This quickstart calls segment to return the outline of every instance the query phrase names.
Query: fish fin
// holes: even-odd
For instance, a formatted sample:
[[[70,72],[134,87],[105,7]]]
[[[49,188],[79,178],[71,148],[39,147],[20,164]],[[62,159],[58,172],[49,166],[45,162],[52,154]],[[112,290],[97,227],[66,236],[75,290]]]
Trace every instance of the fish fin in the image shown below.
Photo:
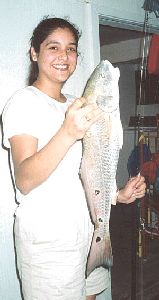
[[[90,250],[88,257],[88,259],[86,269],[86,276],[87,276],[96,268],[102,266],[106,268],[112,267],[113,263],[112,249],[111,244],[110,235],[103,237],[105,238],[100,238],[98,231],[95,230],[94,233]]]

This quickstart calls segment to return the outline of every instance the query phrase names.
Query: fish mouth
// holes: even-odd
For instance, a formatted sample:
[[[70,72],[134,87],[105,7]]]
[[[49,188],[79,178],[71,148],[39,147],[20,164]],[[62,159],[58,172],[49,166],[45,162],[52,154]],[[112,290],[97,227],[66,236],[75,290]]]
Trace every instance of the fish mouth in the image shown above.
[[[55,68],[57,70],[63,71],[68,70],[68,65],[66,64],[57,64],[55,65],[54,63],[53,68]]]

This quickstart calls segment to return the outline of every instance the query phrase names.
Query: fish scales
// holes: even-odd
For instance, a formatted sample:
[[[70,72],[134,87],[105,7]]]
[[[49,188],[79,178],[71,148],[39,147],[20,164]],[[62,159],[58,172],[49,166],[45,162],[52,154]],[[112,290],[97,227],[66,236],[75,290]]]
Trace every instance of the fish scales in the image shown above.
[[[83,95],[86,100],[86,104],[92,103],[96,103],[102,111],[102,117],[98,121],[94,123],[86,133],[83,139],[83,153],[80,171],[81,179],[83,183],[92,221],[94,225],[94,232],[87,263],[87,268],[86,272],[87,276],[97,267],[102,266],[108,268],[112,265],[113,261],[110,237],[109,226],[110,214],[112,201],[116,193],[116,173],[119,156],[119,152],[122,147],[123,135],[122,127],[120,119],[119,102],[119,91],[118,84],[120,73],[118,68],[114,68],[109,61],[105,60],[100,63],[95,69],[87,82]]]

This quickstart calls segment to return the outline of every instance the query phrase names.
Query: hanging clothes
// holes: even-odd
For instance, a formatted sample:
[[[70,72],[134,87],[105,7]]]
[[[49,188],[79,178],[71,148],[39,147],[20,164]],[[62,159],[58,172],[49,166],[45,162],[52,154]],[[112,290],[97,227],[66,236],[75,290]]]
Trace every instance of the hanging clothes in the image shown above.
[[[144,162],[152,160],[151,159],[151,152],[149,146],[145,143],[144,143],[140,145],[139,144],[135,146],[135,147],[130,154],[129,158],[128,159],[127,166],[128,172],[130,177],[136,176],[140,171],[141,173],[140,166],[140,147],[144,148],[143,149],[143,158]]]
[[[150,44],[149,52],[148,57],[148,73],[150,74],[159,75],[159,35],[155,34],[153,34]]]

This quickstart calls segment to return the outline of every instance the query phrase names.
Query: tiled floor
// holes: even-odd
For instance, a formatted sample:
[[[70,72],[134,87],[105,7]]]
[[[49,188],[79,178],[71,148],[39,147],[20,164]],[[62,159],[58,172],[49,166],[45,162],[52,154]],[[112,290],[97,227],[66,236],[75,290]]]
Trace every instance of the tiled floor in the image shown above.
[[[113,300],[159,300],[159,239],[150,240],[149,245],[149,253],[146,261],[136,255],[136,248],[138,249],[137,244],[138,246],[136,233],[137,215],[138,209],[136,205],[126,205],[122,204],[112,208],[110,224],[111,231],[111,235],[114,259],[114,264],[112,268],[112,288]]]

